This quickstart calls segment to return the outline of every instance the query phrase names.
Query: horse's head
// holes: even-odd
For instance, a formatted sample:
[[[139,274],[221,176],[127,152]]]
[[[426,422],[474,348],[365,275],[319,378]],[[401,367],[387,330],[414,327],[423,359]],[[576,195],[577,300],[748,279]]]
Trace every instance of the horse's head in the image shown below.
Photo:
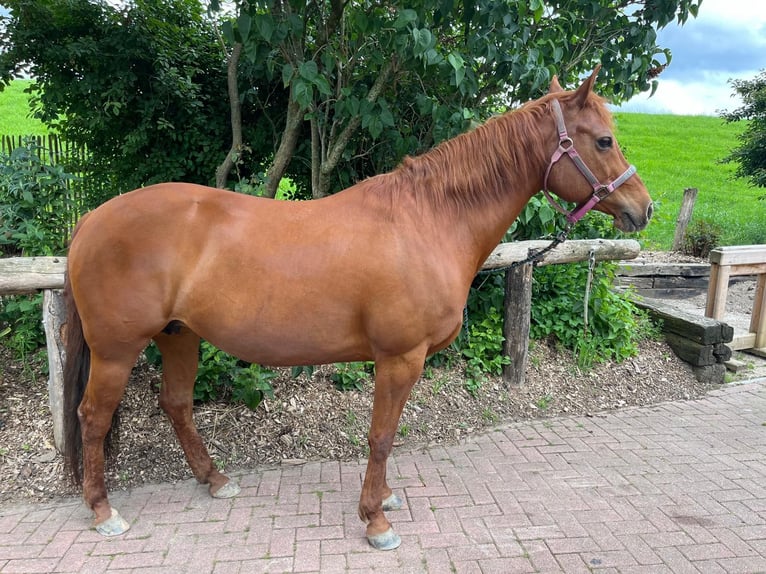
[[[556,142],[551,141],[550,146],[554,150],[545,177],[544,188],[553,192],[563,199],[579,205],[567,217],[572,224],[592,208],[612,215],[616,228],[628,232],[639,231],[647,225],[652,213],[652,201],[643,182],[627,162],[621,151],[613,134],[611,116],[602,98],[593,93],[593,87],[599,67],[589,76],[576,91],[564,91],[554,76],[546,102],[550,109],[552,125],[557,125]]]

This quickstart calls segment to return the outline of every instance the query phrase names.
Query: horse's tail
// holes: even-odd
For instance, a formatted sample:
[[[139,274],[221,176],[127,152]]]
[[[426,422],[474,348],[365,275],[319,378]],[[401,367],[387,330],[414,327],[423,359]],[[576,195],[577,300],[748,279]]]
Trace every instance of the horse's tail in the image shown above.
[[[81,319],[72,292],[68,272],[65,281],[64,295],[67,312],[63,392],[64,396],[64,455],[65,465],[74,483],[78,485],[82,484],[82,440],[78,408],[82,400],[89,376],[90,364],[90,349],[84,337]]]

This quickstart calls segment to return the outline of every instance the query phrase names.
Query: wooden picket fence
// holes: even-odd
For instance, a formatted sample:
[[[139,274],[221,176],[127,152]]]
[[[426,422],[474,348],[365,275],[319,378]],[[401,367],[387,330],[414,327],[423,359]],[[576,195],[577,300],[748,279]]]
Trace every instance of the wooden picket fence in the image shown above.
[[[0,134],[0,154],[10,155],[13,150],[24,145],[24,141],[34,143],[34,148],[41,161],[46,165],[61,166],[65,172],[74,177],[66,183],[68,203],[70,207],[66,215],[67,228],[61,231],[67,236],[82,213],[93,206],[89,204],[88,198],[99,197],[106,197],[107,185],[103,178],[95,176],[90,166],[90,155],[87,147],[73,144],[57,134],[37,135],[16,135]]]

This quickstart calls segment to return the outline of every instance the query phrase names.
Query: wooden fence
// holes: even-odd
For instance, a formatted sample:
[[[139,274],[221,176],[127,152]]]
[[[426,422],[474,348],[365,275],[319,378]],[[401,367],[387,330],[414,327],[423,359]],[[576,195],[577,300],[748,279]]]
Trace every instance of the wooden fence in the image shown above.
[[[21,258],[0,259],[0,296],[14,294],[32,293],[40,290],[44,291],[43,314],[49,361],[49,403],[53,418],[54,441],[57,449],[63,450],[63,366],[65,359],[63,343],[66,325],[65,309],[62,293],[66,263],[66,257],[45,257]],[[507,383],[523,384],[527,361],[530,320],[532,264],[528,263],[506,272],[505,321],[504,334],[506,338],[503,353],[512,360],[504,374]],[[635,259],[641,248],[636,240],[570,240],[549,251],[538,261],[537,265],[561,264],[587,260],[593,257],[596,261]],[[501,269],[515,262],[525,260],[530,253],[548,245],[548,241],[524,241],[513,243],[500,244],[488,258],[483,267],[484,270]]]
[[[90,154],[87,147],[71,143],[57,134],[35,135],[7,135],[0,135],[0,154],[9,156],[14,149],[30,143],[34,146],[34,151],[44,165],[59,166],[73,178],[66,182],[68,207],[65,219],[69,228],[62,231],[68,239],[69,232],[84,211],[91,209],[108,197],[108,185],[105,178],[96,176],[90,166]]]

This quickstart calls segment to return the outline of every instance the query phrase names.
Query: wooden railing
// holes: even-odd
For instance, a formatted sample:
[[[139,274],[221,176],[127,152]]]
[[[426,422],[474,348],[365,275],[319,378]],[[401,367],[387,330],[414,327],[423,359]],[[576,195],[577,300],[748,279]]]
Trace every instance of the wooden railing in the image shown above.
[[[766,245],[748,245],[746,246],[729,246],[716,248],[710,252],[711,269],[705,316],[719,320],[724,317],[728,289],[731,277],[746,275],[755,275],[757,280],[749,331],[744,334],[736,334],[730,345],[731,350],[746,350],[766,357]]]
[[[62,295],[66,265],[66,257],[0,258],[0,295],[31,293],[42,290],[44,294],[43,309],[43,322],[45,329],[49,363],[49,403],[53,418],[54,442],[59,451],[63,449],[63,376],[65,325],[65,307]],[[503,374],[509,384],[523,384],[527,362],[530,318],[532,264],[528,263],[506,272],[505,323],[504,332],[505,340],[503,353],[512,360]],[[635,259],[641,249],[635,240],[597,240],[570,240],[549,251],[537,262],[539,266],[584,261],[593,257],[595,261]],[[530,253],[549,245],[548,241],[525,241],[501,244],[493,251],[483,266],[483,270],[501,269],[515,262],[525,260]]]

